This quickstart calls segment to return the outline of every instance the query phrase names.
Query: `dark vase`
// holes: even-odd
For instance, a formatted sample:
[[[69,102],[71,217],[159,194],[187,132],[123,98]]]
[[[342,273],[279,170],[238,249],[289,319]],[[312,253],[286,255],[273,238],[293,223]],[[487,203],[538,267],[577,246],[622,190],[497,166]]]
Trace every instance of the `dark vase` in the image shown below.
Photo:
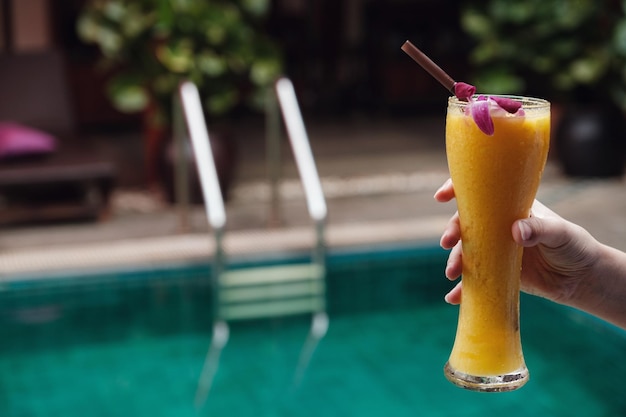
[[[624,172],[626,137],[624,115],[617,107],[608,105],[587,104],[574,106],[566,109],[556,129],[555,136],[557,156],[566,175],[577,177],[611,177],[622,176]]]
[[[230,190],[236,170],[237,156],[237,147],[233,136],[228,131],[222,132],[210,132],[210,144],[221,190],[224,201],[228,200]],[[175,172],[178,155],[176,144],[170,140],[165,147],[163,154],[162,168],[164,189],[167,200],[171,202],[176,202],[176,181]],[[188,171],[187,173],[190,203],[197,204],[201,204],[204,202],[192,148],[190,141],[184,141],[184,157]]]

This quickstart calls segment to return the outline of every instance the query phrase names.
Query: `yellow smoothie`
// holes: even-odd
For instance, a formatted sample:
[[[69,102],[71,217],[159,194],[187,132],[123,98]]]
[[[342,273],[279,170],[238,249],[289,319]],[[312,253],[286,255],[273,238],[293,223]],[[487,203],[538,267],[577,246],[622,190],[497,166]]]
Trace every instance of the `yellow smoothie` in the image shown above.
[[[459,107],[449,106],[446,124],[446,148],[451,177],[454,185],[460,219],[463,256],[462,297],[456,338],[448,364],[457,372],[475,376],[499,376],[509,374],[525,368],[519,332],[519,298],[522,249],[512,240],[511,229],[515,220],[527,217],[538,188],[548,154],[550,130],[549,104],[539,109],[524,108],[524,117],[501,112],[493,115],[494,134],[489,136],[482,132],[471,117]]]

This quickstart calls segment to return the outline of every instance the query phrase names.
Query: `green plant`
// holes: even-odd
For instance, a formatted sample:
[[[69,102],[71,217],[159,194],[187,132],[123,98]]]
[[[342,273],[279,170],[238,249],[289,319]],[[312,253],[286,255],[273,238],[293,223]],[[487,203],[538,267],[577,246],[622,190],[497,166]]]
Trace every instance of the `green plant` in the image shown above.
[[[526,93],[542,95],[554,99],[574,99],[584,90],[588,98],[590,93],[598,93],[605,98],[609,96],[622,107],[626,109],[626,20],[622,3],[611,0],[529,0],[513,2],[508,0],[490,0],[486,2],[471,2],[462,9],[461,25],[475,43],[471,51],[470,60],[474,67],[474,76],[472,80],[481,90],[493,93]]]
[[[107,89],[108,95],[115,107],[124,112],[136,112],[156,104],[166,116],[173,96],[181,80],[190,80],[196,83],[203,98],[206,112],[211,116],[220,117],[243,103],[257,108],[262,104],[263,90],[281,71],[282,61],[277,46],[263,31],[261,25],[269,7],[270,0],[92,0],[86,4],[78,20],[77,27],[79,36],[84,42],[96,44],[102,52],[104,66],[116,69]]]

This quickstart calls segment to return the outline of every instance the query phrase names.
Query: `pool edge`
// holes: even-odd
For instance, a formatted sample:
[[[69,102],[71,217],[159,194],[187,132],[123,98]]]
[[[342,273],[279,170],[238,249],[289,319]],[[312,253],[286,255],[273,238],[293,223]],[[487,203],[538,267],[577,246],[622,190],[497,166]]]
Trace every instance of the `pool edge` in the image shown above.
[[[208,232],[204,234],[196,233],[147,238],[127,239],[110,242],[99,242],[10,250],[4,250],[0,255],[0,281],[20,280],[23,276],[44,275],[54,275],[61,272],[141,266],[155,266],[173,262],[207,260],[212,258],[214,250],[214,237]],[[413,243],[436,244],[440,234],[448,220],[448,216],[434,216],[423,218],[348,224],[327,225],[326,240],[329,250],[341,248],[358,247],[395,243]],[[307,251],[313,246],[314,232],[312,226],[280,229],[254,229],[227,233],[224,244],[226,252],[231,259],[303,252]]]

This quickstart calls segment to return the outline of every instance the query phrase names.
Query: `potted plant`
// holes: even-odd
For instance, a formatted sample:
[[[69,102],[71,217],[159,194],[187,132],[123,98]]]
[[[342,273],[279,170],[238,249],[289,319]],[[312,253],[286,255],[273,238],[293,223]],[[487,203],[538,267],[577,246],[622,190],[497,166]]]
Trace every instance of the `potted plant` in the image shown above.
[[[244,107],[257,110],[262,107],[266,88],[281,73],[282,62],[279,48],[266,34],[262,25],[269,9],[270,0],[88,0],[77,22],[77,31],[82,41],[97,45],[102,53],[102,63],[105,68],[114,69],[106,92],[115,108],[123,112],[143,112],[146,157],[149,180],[155,181],[158,155],[170,126],[173,98],[181,81],[190,79],[198,86],[208,121],[213,124],[228,118],[232,111]]]
[[[626,24],[622,3],[610,0],[581,0],[574,2],[567,0],[527,0],[523,2],[511,2],[507,0],[490,0],[486,2],[469,2],[462,10],[461,25],[474,42],[470,55],[470,61],[473,65],[473,82],[483,91],[498,93],[535,95],[549,99],[556,107],[563,106],[562,114],[555,123],[555,147],[566,173],[572,175],[595,176],[622,175],[624,166],[623,112],[626,108]]]

